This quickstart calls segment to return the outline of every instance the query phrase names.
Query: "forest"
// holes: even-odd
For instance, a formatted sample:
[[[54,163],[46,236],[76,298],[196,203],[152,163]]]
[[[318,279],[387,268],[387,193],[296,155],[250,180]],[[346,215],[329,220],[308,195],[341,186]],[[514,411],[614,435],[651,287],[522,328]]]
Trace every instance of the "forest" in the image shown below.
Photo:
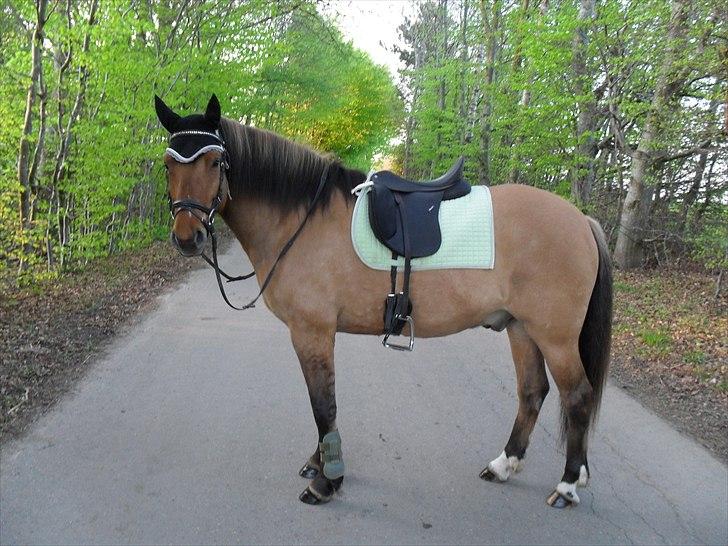
[[[18,285],[84,265],[95,258],[147,244],[166,235],[169,222],[160,159],[165,137],[152,111],[155,92],[181,111],[199,110],[213,91],[222,99],[224,112],[249,124],[268,128],[340,157],[346,165],[369,171],[373,157],[388,157],[397,170],[412,178],[437,176],[464,154],[469,181],[478,184],[526,183],[564,196],[601,222],[610,240],[616,265],[623,269],[672,266],[701,267],[720,278],[728,265],[728,30],[724,0],[431,0],[413,3],[412,16],[403,21],[396,50],[403,67],[397,79],[344,38],[322,3],[311,0],[148,0],[13,0],[0,9],[0,170],[0,277]]]
[[[407,113],[400,155],[402,169],[411,176],[428,176],[444,169],[461,153],[473,159],[468,163],[472,180],[482,184],[527,183],[558,193],[600,220],[611,240],[616,265],[623,269],[693,261],[718,271],[725,268],[728,249],[728,158],[726,140],[728,133],[728,27],[723,0],[562,1],[441,0],[419,4],[416,15],[400,27],[406,45],[399,50],[407,68],[404,79]]]
[[[26,283],[82,266],[97,257],[143,246],[167,236],[169,221],[161,159],[167,136],[159,127],[152,104],[155,93],[165,98],[177,111],[197,112],[213,92],[222,98],[225,114],[250,124],[271,129],[340,157],[345,164],[368,170],[371,157],[394,137],[401,118],[401,101],[386,69],[378,66],[344,39],[334,24],[320,14],[314,1],[265,1],[174,0],[165,2],[122,0],[17,0],[0,10],[0,116],[6,121],[0,128],[0,274],[7,282]]]

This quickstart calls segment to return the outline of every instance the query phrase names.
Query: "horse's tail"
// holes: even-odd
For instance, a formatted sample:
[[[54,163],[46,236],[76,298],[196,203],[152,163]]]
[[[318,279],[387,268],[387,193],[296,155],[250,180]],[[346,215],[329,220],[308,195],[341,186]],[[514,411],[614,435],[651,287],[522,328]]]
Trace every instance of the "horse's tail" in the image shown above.
[[[604,232],[599,224],[594,218],[587,216],[596,243],[599,256],[599,262],[596,279],[579,337],[579,355],[594,395],[594,405],[590,416],[590,425],[593,425],[597,418],[609,367],[609,352],[612,340],[612,259]],[[561,441],[566,440],[567,420],[566,412],[562,405],[561,412]]]
[[[579,339],[579,352],[585,372],[593,390],[594,398],[594,406],[591,415],[592,425],[596,419],[609,366],[612,322],[613,286],[611,257],[605,235],[599,223],[591,217],[587,217],[598,248],[598,267],[596,279]]]

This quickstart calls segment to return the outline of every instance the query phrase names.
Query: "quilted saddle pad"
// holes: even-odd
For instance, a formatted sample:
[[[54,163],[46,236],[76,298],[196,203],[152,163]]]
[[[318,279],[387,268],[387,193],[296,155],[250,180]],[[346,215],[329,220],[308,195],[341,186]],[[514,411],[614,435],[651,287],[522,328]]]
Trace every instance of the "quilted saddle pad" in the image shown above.
[[[493,269],[495,257],[492,202],[489,188],[485,186],[473,186],[468,196],[441,202],[439,216],[442,238],[440,249],[434,255],[411,259],[412,270],[455,269],[465,268],[472,269]],[[360,192],[355,205],[352,219],[351,234],[354,249],[364,264],[371,268],[379,270],[389,270],[394,263],[391,251],[378,240],[370,227],[368,214],[369,202],[367,195],[369,191],[368,186]],[[396,265],[404,267],[404,258],[400,257],[396,261]]]

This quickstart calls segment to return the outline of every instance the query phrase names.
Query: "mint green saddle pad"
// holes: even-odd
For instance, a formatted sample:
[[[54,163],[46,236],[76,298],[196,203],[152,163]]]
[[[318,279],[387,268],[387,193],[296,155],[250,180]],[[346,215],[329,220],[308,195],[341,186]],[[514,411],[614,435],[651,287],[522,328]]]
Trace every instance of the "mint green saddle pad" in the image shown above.
[[[442,201],[439,212],[439,219],[442,237],[441,247],[435,254],[426,257],[411,259],[412,270],[453,269],[457,268],[484,269],[493,269],[495,257],[492,201],[489,188],[485,186],[473,186],[471,192],[466,196],[452,200]],[[377,239],[370,226],[368,214],[369,202],[367,194],[371,188],[365,187],[357,198],[352,218],[351,235],[354,248],[359,257],[368,267],[380,270],[389,270],[392,265],[404,266],[404,258],[392,259],[392,252]]]

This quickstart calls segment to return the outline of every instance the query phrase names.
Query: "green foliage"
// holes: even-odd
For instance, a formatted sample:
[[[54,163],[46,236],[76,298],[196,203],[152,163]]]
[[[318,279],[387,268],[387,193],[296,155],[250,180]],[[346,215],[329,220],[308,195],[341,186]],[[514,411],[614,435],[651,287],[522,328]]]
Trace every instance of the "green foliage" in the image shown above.
[[[257,126],[269,128],[341,157],[347,164],[364,168],[395,133],[401,110],[396,90],[387,72],[347,43],[333,24],[318,14],[314,0],[216,2],[211,0],[150,2],[100,1],[93,25],[87,21],[95,0],[71,2],[50,3],[41,56],[45,105],[45,140],[40,148],[38,175],[31,185],[32,217],[24,226],[19,213],[22,187],[18,180],[17,161],[31,67],[30,41],[36,17],[34,0],[20,0],[0,10],[0,116],[9,122],[0,126],[0,276],[31,279],[117,251],[141,246],[166,235],[169,218],[160,161],[166,135],[158,126],[152,103],[155,92],[181,112],[200,111],[214,91],[222,101],[223,114]],[[41,95],[37,87],[29,140],[32,151],[39,141]],[[68,154],[63,153],[63,141],[70,129]],[[77,99],[81,101],[77,117],[71,118]],[[70,61],[65,71],[60,67],[70,51]]]
[[[707,359],[707,355],[702,351],[697,349],[686,352],[684,356],[684,361],[689,364],[692,364],[697,366],[701,365],[705,363]]]
[[[598,218],[613,239],[620,229],[620,213],[631,182],[634,153],[642,141],[661,74],[671,94],[653,117],[658,120],[650,135],[651,166],[645,177],[644,220],[634,227],[657,265],[680,256],[691,256],[710,268],[725,268],[724,232],[709,216],[721,216],[724,227],[728,188],[728,144],[724,124],[725,95],[728,84],[725,2],[706,0],[690,2],[595,0],[593,17],[578,16],[586,1],[552,2],[513,0],[431,0],[415,3],[415,16],[401,25],[404,93],[407,105],[405,143],[397,160],[413,178],[440,174],[459,155],[467,156],[466,173],[471,181],[495,184],[518,182],[540,187],[577,202],[583,211]],[[676,55],[667,73],[663,71],[673,7],[686,4],[687,37],[675,39]],[[586,199],[577,198],[574,186],[588,175],[587,163],[595,175]],[[579,130],[582,114],[591,120]]]

